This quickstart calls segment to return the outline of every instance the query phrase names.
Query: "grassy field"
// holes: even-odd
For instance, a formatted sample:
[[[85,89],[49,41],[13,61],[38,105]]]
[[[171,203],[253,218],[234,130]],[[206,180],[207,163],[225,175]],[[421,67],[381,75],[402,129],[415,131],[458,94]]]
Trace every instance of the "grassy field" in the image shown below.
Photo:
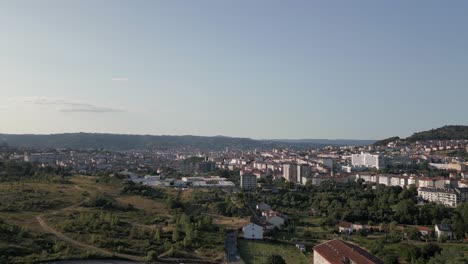
[[[147,197],[148,192],[122,194],[123,186],[122,181],[110,178],[100,178],[88,176],[74,176],[61,183],[54,182],[24,181],[0,183],[0,226],[1,230],[13,230],[8,235],[0,234],[0,263],[27,263],[35,261],[75,258],[100,257],[99,253],[94,253],[76,244],[65,241],[47,232],[39,223],[38,217],[44,220],[46,224],[63,235],[81,243],[113,252],[128,254],[144,257],[149,249],[161,254],[171,251],[189,256],[213,260],[222,260],[224,247],[223,229],[238,229],[249,219],[222,216],[211,210],[209,206],[191,204],[190,200],[193,195],[197,194],[198,190],[182,192],[169,188],[160,190],[161,197]],[[192,247],[185,247],[183,240],[185,235],[184,225],[178,222],[182,213],[193,219],[192,226],[196,228]],[[213,228],[204,230],[204,225],[198,224],[204,216],[211,218]],[[166,200],[169,199],[179,199],[183,203],[177,208],[171,208]],[[111,205],[101,206],[90,204],[99,197]],[[173,233],[175,224],[179,226],[179,242],[174,242]],[[160,238],[156,239],[156,229],[160,230]]]
[[[286,262],[287,263],[294,264],[311,263],[311,260],[309,259],[294,246],[285,244],[274,244],[265,242],[248,240],[239,240],[239,248],[240,254],[243,260],[248,264],[268,264],[271,256],[274,255],[281,255]]]
[[[370,235],[366,237],[362,237],[353,235],[349,237],[350,241],[351,241],[368,250],[377,243],[377,241],[384,235]],[[437,243],[442,249],[447,248],[451,248],[455,249],[455,251],[459,252],[463,252],[468,259],[468,243],[450,242],[445,243]],[[393,252],[398,256],[403,242],[396,243],[388,243],[384,244],[384,251],[389,252]],[[410,244],[415,245],[421,248],[428,243],[420,241],[410,241],[408,242],[404,242]],[[398,260],[402,263],[407,263],[401,258]]]

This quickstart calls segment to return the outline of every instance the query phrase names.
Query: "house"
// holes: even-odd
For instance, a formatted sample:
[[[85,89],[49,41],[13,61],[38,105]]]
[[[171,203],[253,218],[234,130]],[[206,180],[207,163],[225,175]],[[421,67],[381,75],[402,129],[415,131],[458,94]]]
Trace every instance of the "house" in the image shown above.
[[[305,252],[306,250],[306,248],[304,244],[296,244],[296,246],[295,244],[296,248],[298,248],[301,252]]]
[[[278,215],[272,215],[274,216],[267,217],[266,220],[269,223],[279,228],[284,224],[285,220],[284,218]]]
[[[442,237],[446,237],[447,239],[451,239],[453,238],[453,234],[451,229],[448,225],[444,224],[439,224],[435,226],[435,232],[438,239],[439,239]]]
[[[416,226],[416,229],[422,234],[420,235],[426,236],[430,235],[432,233],[432,229],[430,227],[422,226]]]
[[[353,228],[353,224],[349,222],[345,221],[340,221],[338,225],[340,234],[341,233],[348,233],[348,234],[352,233],[354,229]]]
[[[278,228],[282,226],[287,219],[287,215],[283,215],[279,212],[271,210],[265,210],[267,211],[263,211],[262,214],[263,217],[266,221],[267,222],[273,225]]]
[[[263,239],[263,231],[264,231],[262,226],[256,224],[251,222],[252,223],[250,223],[242,228],[244,234],[244,238],[247,239]]]
[[[336,239],[317,245],[313,248],[314,252],[313,259],[313,264],[340,264],[338,263],[353,264],[357,263],[360,264],[383,264],[383,262],[365,250],[355,245],[348,242],[343,241],[339,239]]]
[[[271,207],[267,204],[263,202],[260,203],[256,205],[256,209],[262,212],[264,211],[268,211],[271,210]]]

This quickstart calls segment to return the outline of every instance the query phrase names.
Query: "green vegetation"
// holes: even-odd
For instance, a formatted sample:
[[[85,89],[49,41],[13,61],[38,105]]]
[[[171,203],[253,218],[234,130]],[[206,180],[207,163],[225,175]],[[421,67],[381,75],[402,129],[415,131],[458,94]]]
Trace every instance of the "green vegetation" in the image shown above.
[[[324,182],[320,187],[312,186],[298,187],[294,190],[280,189],[280,193],[276,194],[268,193],[244,193],[238,194],[237,199],[246,202],[251,201],[268,203],[272,208],[288,215],[288,220],[284,226],[271,232],[266,232],[265,235],[282,242],[291,241],[307,244],[335,238],[340,235],[343,239],[349,239],[369,250],[387,263],[396,263],[411,258],[415,261],[420,259],[420,263],[427,263],[441,257],[457,245],[464,245],[459,248],[461,254],[454,254],[454,259],[468,256],[468,244],[457,244],[457,240],[437,244],[441,249],[429,254],[420,254],[429,243],[437,243],[436,238],[432,236],[422,237],[417,229],[413,227],[403,227],[398,224],[431,226],[442,223],[451,225],[457,238],[461,240],[468,235],[468,203],[463,203],[457,208],[448,208],[440,205],[432,204],[417,205],[415,200],[417,193],[415,188],[403,189],[399,187],[388,187],[381,185],[366,184],[361,182],[341,186],[330,182]],[[359,231],[349,235],[338,234],[337,225],[339,220],[344,220],[355,223],[360,223],[371,227],[366,231]],[[280,187],[290,188],[287,183],[280,181],[272,183]],[[465,263],[455,262],[430,262],[433,263]],[[418,248],[410,246],[403,248],[408,243]]]
[[[452,126],[446,126],[439,128],[421,132],[415,133],[411,136],[406,139],[407,141],[411,142],[425,140],[447,140],[464,139],[468,139],[468,126],[450,125]]]
[[[439,128],[415,133],[411,136],[405,139],[401,139],[398,137],[393,137],[375,142],[374,145],[379,146],[384,146],[393,141],[397,140],[401,140],[405,142],[411,142],[429,140],[451,140],[468,139],[468,126],[456,125],[449,125]]]
[[[389,144],[390,142],[394,142],[395,141],[400,140],[400,137],[391,137],[389,138],[377,141],[374,143],[373,144],[373,145],[378,146],[385,146]]]
[[[239,252],[243,260],[248,264],[268,264],[273,263],[273,260],[279,261],[278,255],[279,256],[284,259],[285,263],[291,263],[298,264],[305,263],[310,263],[310,260],[293,245],[280,244],[264,242],[248,240],[239,240]],[[277,263],[282,263],[280,262],[274,262]]]
[[[238,218],[220,214],[216,203],[226,203],[227,208],[234,212],[241,210],[234,205],[219,190],[197,190],[177,191],[173,189],[160,189],[132,183],[117,178],[104,176],[99,177],[83,176],[68,177],[61,181],[50,181],[48,177],[22,177],[18,175],[8,181],[0,184],[0,263],[24,263],[57,259],[96,258],[108,257],[112,254],[126,254],[135,258],[151,260],[174,257],[194,259],[198,259],[208,262],[222,259],[224,247],[224,228],[240,228],[244,222]],[[39,225],[38,216],[50,228],[70,240],[77,241],[72,243],[53,234],[43,226]]]

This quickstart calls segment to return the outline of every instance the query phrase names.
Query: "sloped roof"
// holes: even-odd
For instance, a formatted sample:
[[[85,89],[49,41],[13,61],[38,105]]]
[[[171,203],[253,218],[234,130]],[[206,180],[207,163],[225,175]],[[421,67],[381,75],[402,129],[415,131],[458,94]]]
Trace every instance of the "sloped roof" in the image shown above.
[[[353,244],[343,241],[339,239],[335,239],[330,241],[320,244],[314,247],[314,252],[319,254],[331,263],[343,263],[347,259],[351,260],[355,263],[364,264],[383,264],[383,262],[365,250]]]

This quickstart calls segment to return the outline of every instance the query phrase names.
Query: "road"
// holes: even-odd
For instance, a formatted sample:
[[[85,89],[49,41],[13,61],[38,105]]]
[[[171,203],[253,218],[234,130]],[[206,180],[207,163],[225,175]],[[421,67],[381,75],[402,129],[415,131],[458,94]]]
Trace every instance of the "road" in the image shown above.
[[[72,260],[56,261],[46,262],[43,264],[135,264],[140,262],[129,261],[119,260],[115,260],[109,259],[107,260]]]
[[[237,246],[237,233],[235,232],[230,232],[226,234],[225,239],[225,246],[226,262],[230,264],[244,264],[244,262],[240,257]]]

